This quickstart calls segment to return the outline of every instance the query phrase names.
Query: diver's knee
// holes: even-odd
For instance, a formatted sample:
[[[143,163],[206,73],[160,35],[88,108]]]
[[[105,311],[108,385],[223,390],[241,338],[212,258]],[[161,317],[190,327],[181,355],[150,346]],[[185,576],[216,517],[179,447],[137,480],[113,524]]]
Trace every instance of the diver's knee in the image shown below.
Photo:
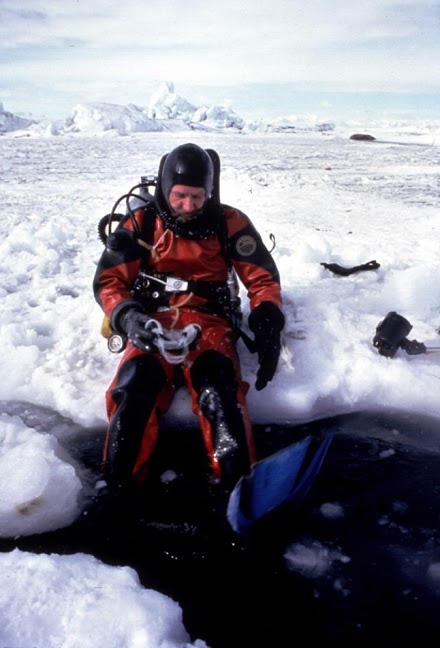
[[[225,355],[215,350],[209,350],[201,354],[195,361],[191,370],[191,381],[195,390],[200,394],[208,385],[220,392],[225,391],[229,391],[236,388],[236,381],[234,367],[232,361]]]

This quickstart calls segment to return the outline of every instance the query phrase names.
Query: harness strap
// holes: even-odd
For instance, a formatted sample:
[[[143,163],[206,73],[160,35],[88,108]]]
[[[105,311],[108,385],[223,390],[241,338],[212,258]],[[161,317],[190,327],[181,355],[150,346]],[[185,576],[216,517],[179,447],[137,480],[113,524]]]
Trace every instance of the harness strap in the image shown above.
[[[179,309],[188,303],[193,295],[204,298],[210,303],[205,306],[190,306],[196,310],[211,313],[229,320],[238,334],[242,339],[249,351],[254,353],[256,349],[254,342],[240,327],[241,316],[236,312],[235,317],[231,305],[230,288],[227,281],[218,281],[188,280],[186,291],[174,291],[188,294],[185,300],[170,309],[176,311],[172,324],[174,328],[180,316]],[[143,238],[138,238],[138,243],[151,254],[152,258],[157,259],[155,246],[148,242],[153,241],[155,222],[157,215],[155,201],[150,201],[145,206],[141,234]],[[218,232],[223,254],[227,261],[229,273],[234,272],[229,251],[227,226],[223,207],[220,202],[219,192],[217,186],[216,197],[221,209],[222,215],[220,219]],[[141,272],[147,270],[148,258],[147,255],[142,261]],[[235,302],[239,309],[239,298]],[[219,164],[219,160],[213,160],[214,163]],[[141,298],[140,292],[136,297]],[[165,236],[167,229],[163,235]]]
[[[170,311],[175,311],[171,325],[170,329],[174,329],[179,319],[180,315],[180,308],[184,306],[187,302],[188,303],[193,295],[194,294],[190,292],[183,301],[176,305],[170,307]]]
[[[217,301],[222,305],[226,304],[229,294],[229,287],[227,281],[182,280],[165,273],[157,273],[141,270],[135,283],[132,290],[132,296],[140,299],[144,298],[148,298],[152,291],[161,293],[165,296],[173,294],[182,294],[189,293],[208,300],[209,301]]]

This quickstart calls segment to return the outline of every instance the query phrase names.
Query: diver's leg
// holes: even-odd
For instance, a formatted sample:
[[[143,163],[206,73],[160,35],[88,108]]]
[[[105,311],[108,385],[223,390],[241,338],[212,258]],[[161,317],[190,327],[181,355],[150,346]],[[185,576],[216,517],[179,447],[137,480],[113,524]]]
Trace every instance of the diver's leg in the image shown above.
[[[212,441],[212,450],[215,462],[219,462],[222,482],[231,486],[242,474],[248,472],[250,464],[246,426],[247,420],[243,415],[243,409],[239,401],[239,384],[231,359],[216,350],[209,350],[200,354],[194,362],[190,371],[190,377],[192,388],[196,395],[198,413],[201,420],[202,428],[209,424]]]
[[[148,354],[142,354],[131,357],[122,364],[114,380],[107,393],[107,409],[109,417],[109,423],[104,454],[104,465],[109,483],[119,486],[131,483],[133,479],[133,471],[136,464],[141,447],[149,447],[149,454],[153,451],[157,436],[157,425],[152,425],[149,431],[149,424],[151,419],[157,419],[156,409],[158,397],[166,382],[167,378],[159,360],[155,356]],[[151,430],[151,438],[148,444],[143,443],[144,436],[148,437]]]

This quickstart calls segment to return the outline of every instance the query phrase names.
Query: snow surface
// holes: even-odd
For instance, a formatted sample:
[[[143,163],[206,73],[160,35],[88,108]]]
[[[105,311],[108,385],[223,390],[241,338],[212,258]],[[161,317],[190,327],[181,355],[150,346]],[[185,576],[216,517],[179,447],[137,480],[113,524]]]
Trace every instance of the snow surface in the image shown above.
[[[222,200],[247,212],[270,248],[275,237],[274,257],[281,273],[286,317],[283,353],[275,380],[261,393],[253,390],[257,359],[241,346],[244,377],[250,382],[249,409],[255,422],[299,422],[357,410],[398,410],[440,418],[439,353],[410,356],[400,349],[393,360],[380,356],[371,343],[376,327],[389,311],[398,311],[414,325],[410,335],[430,347],[440,347],[439,186],[439,123],[374,121],[360,124],[351,119],[324,127],[305,120],[288,119],[291,131],[263,125],[245,129],[222,122],[209,130],[192,128],[195,113],[166,86],[145,109],[98,104],[78,107],[67,124],[23,124],[3,118],[0,163],[3,202],[0,245],[0,274],[2,361],[0,371],[0,535],[5,538],[44,532],[68,525],[78,516],[88,475],[65,451],[65,441],[105,425],[104,394],[120,358],[109,353],[100,332],[102,314],[92,297],[91,282],[103,247],[97,237],[97,221],[111,209],[116,199],[139,181],[141,175],[155,174],[162,154],[189,140],[217,150],[222,158]],[[89,555],[36,555],[16,550],[0,555],[0,645],[63,648],[71,646],[162,647],[203,646],[204,642],[189,643],[178,606],[165,596],[142,587],[132,569],[105,565]],[[292,546],[286,554],[292,568],[312,576],[336,560],[350,560],[313,544]],[[354,266],[376,259],[381,268],[340,278],[323,267],[322,262]],[[167,417],[171,421],[192,421],[187,394],[179,392]],[[354,132],[366,132],[377,138],[373,143],[349,140]],[[440,438],[412,439],[412,443],[440,448]],[[339,515],[337,503],[330,503],[322,515]],[[439,566],[430,567],[431,576],[438,579]],[[246,295],[241,294],[247,315]]]

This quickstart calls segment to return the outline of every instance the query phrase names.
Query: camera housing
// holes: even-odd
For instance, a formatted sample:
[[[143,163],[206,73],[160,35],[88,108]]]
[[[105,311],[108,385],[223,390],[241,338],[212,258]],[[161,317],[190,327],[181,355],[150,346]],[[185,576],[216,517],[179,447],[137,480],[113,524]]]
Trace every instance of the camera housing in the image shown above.
[[[390,311],[386,316],[379,324],[376,329],[376,334],[373,339],[373,345],[377,348],[380,355],[390,358],[393,358],[399,348],[406,348],[407,344],[407,336],[413,327],[408,320],[394,311]]]

